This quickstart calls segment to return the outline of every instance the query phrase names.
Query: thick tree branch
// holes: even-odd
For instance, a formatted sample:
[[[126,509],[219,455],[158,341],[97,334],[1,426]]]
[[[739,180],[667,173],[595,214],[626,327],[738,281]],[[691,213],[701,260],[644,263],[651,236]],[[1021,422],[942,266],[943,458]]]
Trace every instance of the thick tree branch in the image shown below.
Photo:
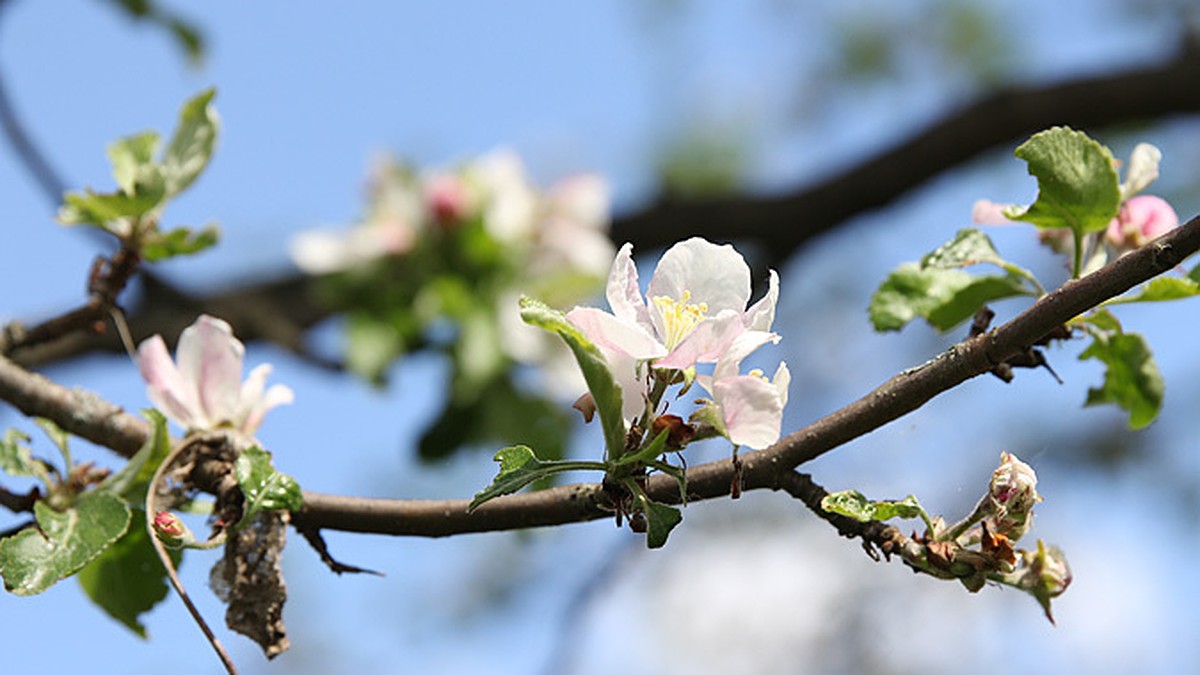
[[[964,108],[949,113],[900,143],[824,182],[776,195],[737,196],[684,202],[660,202],[615,219],[611,236],[618,244],[631,240],[640,251],[665,246],[692,235],[758,244],[768,263],[777,264],[814,237],[832,230],[852,216],[885,205],[929,179],[988,150],[1058,123],[1088,129],[1200,111],[1200,49],[1188,46],[1174,60],[1163,65],[1046,86],[1012,87],[989,95]],[[176,336],[202,312],[228,320],[243,341],[268,340],[307,357],[304,345],[306,330],[331,314],[315,300],[312,278],[291,276],[229,289],[203,296],[185,296],[170,285],[149,279],[144,283],[142,298],[129,315],[137,340],[153,334]],[[17,362],[30,367],[99,350],[118,352],[123,348],[113,335],[78,335],[20,354]]]
[[[1181,227],[1084,278],[1066,283],[1003,326],[955,345],[931,361],[898,374],[861,399],[789,435],[770,448],[741,455],[744,489],[784,489],[798,466],[921,407],[927,401],[973,377],[990,372],[995,365],[1024,350],[1042,336],[1086,310],[1176,266],[1200,248],[1200,219],[1198,215]],[[441,536],[471,532],[519,529],[591,520],[610,515],[599,505],[597,484],[579,484],[494,499],[468,514],[468,500],[400,500],[345,497],[306,492],[304,508],[292,518],[297,527],[398,535]],[[49,418],[69,432],[105,446],[129,458],[147,439],[150,425],[89,393],[69,390],[0,357],[0,397],[26,414]],[[696,500],[727,496],[734,473],[732,462],[721,460],[693,467],[687,471],[689,499]],[[654,499],[664,502],[679,502],[678,486],[670,476],[658,475],[648,480],[647,491]]]

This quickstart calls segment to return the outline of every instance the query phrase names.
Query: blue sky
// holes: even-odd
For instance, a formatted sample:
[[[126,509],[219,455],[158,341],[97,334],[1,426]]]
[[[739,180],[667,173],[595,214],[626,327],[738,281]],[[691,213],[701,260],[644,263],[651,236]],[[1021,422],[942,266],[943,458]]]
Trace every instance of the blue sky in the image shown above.
[[[700,672],[731,660],[777,671],[789,645],[830,673],[865,668],[873,653],[904,653],[915,670],[954,672],[964,663],[1046,665],[1097,672],[1174,672],[1196,661],[1197,581],[1176,571],[1197,555],[1194,510],[1177,497],[1200,473],[1189,415],[1199,397],[1197,363],[1177,321],[1183,307],[1137,308],[1121,315],[1154,344],[1169,385],[1164,417],[1150,431],[1151,459],[1112,475],[1055,462],[1055,435],[1027,429],[1121,431],[1119,414],[1077,407],[1101,374],[1066,349],[1051,355],[1066,386],[1033,372],[1006,387],[984,377],[813,465],[818,481],[884,496],[917,492],[932,511],[970,508],[1002,449],[1015,451],[1038,467],[1046,500],[1035,533],[1067,548],[1077,580],[1057,608],[1059,627],[1048,627],[1031,599],[994,588],[969,596],[960,588],[916,578],[899,565],[877,565],[777,495],[691,507],[667,551],[649,554],[603,522],[539,532],[426,541],[329,534],[333,553],[348,562],[387,572],[387,577],[334,577],[297,537],[286,555],[292,652],[267,665],[245,639],[221,632],[244,672],[548,672],[556,663],[573,672]],[[162,33],[133,25],[100,2],[12,3],[0,23],[0,67],[18,111],[70,186],[110,187],[105,144],[142,128],[169,130],[184,99],[213,84],[224,128],[216,158],[201,181],[166,213],[170,223],[220,222],[224,242],[207,255],[169,262],[163,271],[188,288],[208,288],[289,269],[285,239],[302,228],[351,222],[360,211],[362,176],[374,154],[391,150],[422,163],[443,163],[505,145],[518,149],[543,183],[572,170],[599,170],[614,184],[618,209],[651,193],[654,158],[671,131],[689,119],[731,120],[750,129],[754,189],[813,181],[962,100],[969,88],[930,71],[849,93],[805,93],[797,82],[830,56],[820,31],[839,15],[838,3],[681,3],[679,12],[658,14],[632,2],[420,4],[363,8],[264,3],[184,9],[208,34],[211,49],[204,68],[190,69]],[[795,371],[788,429],[831,411],[950,344],[919,325],[891,336],[870,336],[862,309],[874,284],[897,263],[918,257],[967,224],[973,199],[1028,200],[1034,189],[1021,164],[999,151],[823,238],[781,269],[780,351]],[[276,364],[274,379],[296,389],[296,404],[271,413],[259,434],[282,469],[317,491],[396,497],[465,497],[491,478],[487,453],[464,456],[437,470],[418,466],[408,450],[434,409],[442,366],[432,359],[412,359],[386,393],[316,371],[269,347],[255,347],[247,362]],[[0,595],[0,641],[12,670],[43,664],[60,672],[101,664],[102,672],[215,672],[216,661],[177,601],[166,602],[145,618],[152,637],[145,643],[101,614],[68,580],[33,600]],[[9,152],[0,152],[0,194],[9,252],[0,271],[0,319],[40,317],[78,303],[96,242],[51,222],[53,210]],[[1061,3],[995,3],[1006,38],[1022,40],[1012,72],[1037,80],[1143,62],[1161,54],[1162,24],[1081,0]],[[1187,118],[1104,139],[1122,156],[1140,139],[1164,148],[1163,184],[1185,218],[1200,208],[1185,182],[1200,155],[1200,125]],[[86,386],[134,411],[148,404],[133,365],[122,359],[91,357],[51,372],[65,384]],[[1056,264],[1015,228],[994,234],[1002,250],[1053,277]],[[204,587],[209,560],[200,554],[185,562],[185,580],[214,624],[223,612]],[[848,624],[869,632],[858,662],[828,646],[844,644]],[[904,624],[846,610],[867,599]],[[11,415],[4,423],[33,431]]]

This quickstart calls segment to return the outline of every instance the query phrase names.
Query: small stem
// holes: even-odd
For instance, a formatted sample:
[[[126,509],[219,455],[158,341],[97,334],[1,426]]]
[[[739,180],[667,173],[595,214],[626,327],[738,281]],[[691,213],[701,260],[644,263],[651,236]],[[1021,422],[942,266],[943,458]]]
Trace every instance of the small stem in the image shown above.
[[[191,600],[179,577],[169,554],[153,529],[153,520],[158,511],[157,504],[157,492],[167,468],[176,460],[187,445],[185,440],[171,450],[155,472],[148,486],[145,503],[146,527],[155,550],[168,576],[170,582],[194,620],[200,628],[215,651],[229,675],[238,675],[237,667]]]
[[[939,541],[954,541],[971,527],[993,513],[993,505],[990,496],[985,494],[978,503],[972,513],[965,518],[949,528],[941,535],[935,538]]]

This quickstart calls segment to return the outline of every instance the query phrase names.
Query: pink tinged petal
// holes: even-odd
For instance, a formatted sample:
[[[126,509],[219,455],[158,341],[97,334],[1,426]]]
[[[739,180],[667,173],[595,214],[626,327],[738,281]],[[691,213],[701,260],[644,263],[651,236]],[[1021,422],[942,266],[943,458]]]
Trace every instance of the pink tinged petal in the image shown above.
[[[193,413],[197,406],[193,390],[187,383],[171,358],[161,336],[156,335],[140,343],[137,354],[137,363],[141,374],[147,385],[147,395],[153,405],[177,423],[186,428],[198,427],[203,423]]]
[[[735,310],[740,314],[744,312],[750,295],[750,271],[743,257],[730,245],[715,245],[697,236],[672,246],[661,258],[650,282],[647,294],[651,299],[662,296],[681,301],[685,292],[690,294],[689,304],[707,304],[710,315],[728,309]],[[656,326],[661,330],[660,320],[654,312]]]
[[[667,354],[667,349],[641,326],[635,323],[627,322],[596,308],[580,307],[567,312],[566,319],[581,331],[593,343],[608,350],[628,355],[638,360],[645,360],[657,358]]]
[[[769,285],[766,295],[747,310],[743,318],[744,325],[748,330],[757,331],[769,331],[774,320],[779,291],[779,278],[775,270],[770,270]]]
[[[976,224],[999,225],[1011,224],[1014,222],[1004,214],[1006,211],[1017,207],[1016,205],[1002,204],[983,199],[976,201],[973,206],[972,213],[972,219]]]
[[[622,400],[622,417],[626,422],[641,417],[646,407],[646,400],[645,396],[646,384],[645,379],[639,369],[639,361],[627,354],[601,348],[614,379],[621,390]]]
[[[735,338],[718,360],[713,375],[716,379],[735,376],[738,374],[741,362],[748,356],[760,347],[768,343],[779,343],[780,335],[764,331],[746,331]]]
[[[1124,207],[1128,212],[1128,219],[1130,223],[1135,225],[1139,234],[1147,241],[1158,237],[1179,226],[1178,216],[1169,203],[1158,197],[1150,195],[1144,195],[1132,198],[1125,203]]]
[[[707,363],[716,362],[740,334],[745,331],[740,313],[727,310],[720,315],[703,321],[682,339],[668,355],[655,362],[656,367],[684,370],[698,363]]]
[[[756,449],[766,448],[779,439],[783,406],[777,387],[763,378],[747,375],[742,375],[718,380],[714,384],[714,397],[720,409],[729,439],[734,443]]]
[[[237,415],[240,396],[244,349],[242,343],[233,337],[232,330],[227,322],[202,314],[192,325],[185,329],[181,335],[177,352],[177,359],[182,376],[196,391],[199,412],[211,427],[227,422],[233,422]]]
[[[606,288],[606,296],[613,314],[623,321],[633,323],[642,323],[649,326],[650,322],[648,310],[644,299],[641,294],[637,269],[632,257],[632,243],[625,243],[618,252],[611,269]]]
[[[265,381],[271,370],[270,364],[262,364],[253,369],[242,386],[239,416],[244,418],[234,421],[235,425],[246,434],[253,435],[256,431],[268,411],[280,405],[293,403],[295,394],[288,386],[276,384],[263,392]]]

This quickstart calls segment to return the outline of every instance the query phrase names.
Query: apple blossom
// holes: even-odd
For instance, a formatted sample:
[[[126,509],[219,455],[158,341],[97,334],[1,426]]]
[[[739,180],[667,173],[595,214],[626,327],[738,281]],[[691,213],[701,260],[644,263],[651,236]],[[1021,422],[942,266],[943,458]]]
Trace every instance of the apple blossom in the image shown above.
[[[1118,214],[1109,225],[1105,233],[1106,241],[1119,252],[1129,252],[1179,226],[1179,221],[1176,212],[1164,199],[1150,195],[1141,195],[1131,198],[1122,205]]]
[[[711,394],[724,429],[724,435],[736,445],[742,445],[755,449],[762,449],[776,442],[780,435],[783,410],[786,406],[791,375],[786,363],[781,362],[772,378],[768,380],[761,371],[754,370],[747,374],[739,374],[741,361],[759,347],[769,342],[778,342],[780,336],[764,331],[747,331],[734,340],[729,349],[717,362],[712,375],[698,375],[695,380]]]
[[[188,430],[211,429],[228,426],[253,436],[267,411],[279,405],[292,402],[295,396],[290,388],[277,384],[264,391],[266,379],[271,369],[269,364],[258,365],[242,382],[244,345],[234,337],[229,323],[207,315],[202,315],[181,333],[176,353],[176,361],[172,361],[161,335],[155,335],[140,343],[137,354],[138,367],[147,385],[147,394],[152,403],[168,417]]]

